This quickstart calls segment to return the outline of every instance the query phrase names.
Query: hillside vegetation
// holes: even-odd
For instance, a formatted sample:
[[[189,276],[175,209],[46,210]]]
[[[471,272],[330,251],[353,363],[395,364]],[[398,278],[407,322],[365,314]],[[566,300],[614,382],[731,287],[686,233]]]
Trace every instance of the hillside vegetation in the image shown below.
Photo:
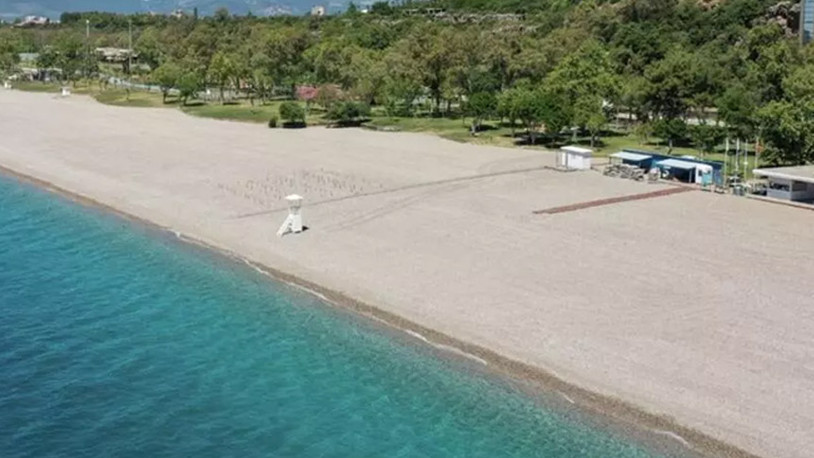
[[[236,17],[221,9],[212,17],[121,16],[101,13],[63,15],[63,25],[34,29],[0,28],[0,68],[7,74],[18,69],[17,52],[39,52],[38,66],[62,68],[67,79],[94,77],[101,71],[98,61],[87,58],[87,49],[104,46],[128,47],[127,23],[132,21],[139,65],[132,69],[134,79],[161,86],[170,97],[179,92],[185,101],[193,100],[205,86],[222,102],[258,105],[285,98],[299,98],[312,113],[368,113],[360,105],[373,106],[374,125],[419,125],[460,126],[462,135],[500,135],[515,143],[550,144],[579,141],[602,147],[620,135],[638,138],[643,145],[656,139],[672,151],[690,147],[705,155],[719,152],[726,138],[761,145],[764,160],[778,165],[814,161],[814,51],[800,45],[794,29],[795,18],[768,0],[730,0],[715,2],[672,0],[569,1],[565,0],[441,0],[394,7],[378,2],[367,15],[352,7],[343,15],[327,17]],[[85,19],[91,20],[90,42],[85,38]],[[467,126],[449,120],[467,118]],[[129,73],[123,63],[119,73]],[[427,119],[419,123],[400,120]]]

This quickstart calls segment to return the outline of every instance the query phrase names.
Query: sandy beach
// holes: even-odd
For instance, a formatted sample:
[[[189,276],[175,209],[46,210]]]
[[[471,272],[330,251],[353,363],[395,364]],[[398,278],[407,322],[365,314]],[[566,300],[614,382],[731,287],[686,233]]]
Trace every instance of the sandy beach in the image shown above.
[[[532,213],[549,208],[670,188],[605,177],[595,172],[563,173],[547,169],[555,163],[552,153],[459,144],[427,135],[373,132],[357,129],[269,129],[264,126],[193,118],[175,110],[122,108],[101,105],[89,98],[0,91],[0,165],[223,249],[380,310],[382,314],[473,347],[473,353],[504,358],[555,376],[577,387],[653,415],[695,444],[725,453],[732,451],[704,443],[704,434],[758,456],[806,458],[814,443],[814,212],[752,200],[693,191],[551,215]],[[283,196],[295,192],[305,196],[304,219],[309,231],[280,239],[274,235],[287,213]]]

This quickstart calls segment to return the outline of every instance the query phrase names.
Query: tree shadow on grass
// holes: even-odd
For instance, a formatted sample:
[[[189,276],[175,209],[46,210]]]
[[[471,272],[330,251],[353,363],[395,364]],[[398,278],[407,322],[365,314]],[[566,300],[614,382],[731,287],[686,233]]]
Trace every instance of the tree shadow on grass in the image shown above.
[[[499,129],[499,127],[489,124],[480,124],[474,131],[478,133],[483,132],[494,131]]]
[[[207,104],[203,101],[199,101],[198,100],[194,101],[189,101],[186,103],[182,105],[185,107],[198,107],[206,105]]]
[[[357,127],[361,127],[365,123],[370,120],[351,120],[349,121],[338,121],[332,122],[326,126],[332,128],[342,128]]]
[[[282,123],[282,127],[286,129],[301,129],[307,127],[307,123],[300,121],[296,121],[298,122],[286,122]]]
[[[544,135],[537,135],[533,143],[530,136],[523,132],[515,134],[513,138],[515,146],[539,146],[549,148],[558,148],[564,145],[567,142],[563,142],[561,138]]]

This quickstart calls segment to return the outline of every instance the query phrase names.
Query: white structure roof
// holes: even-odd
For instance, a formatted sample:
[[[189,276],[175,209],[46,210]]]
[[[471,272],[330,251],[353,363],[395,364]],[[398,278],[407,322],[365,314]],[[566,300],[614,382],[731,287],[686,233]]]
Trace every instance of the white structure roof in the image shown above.
[[[584,156],[591,156],[594,152],[590,149],[573,146],[565,146],[560,148],[561,151],[563,151],[574,154]]]
[[[641,154],[623,151],[622,152],[614,153],[609,157],[638,162],[653,158],[651,157],[653,156]]]
[[[807,166],[784,167],[757,169],[753,170],[753,174],[770,178],[776,178],[810,183],[814,183],[814,165],[805,165]]]
[[[684,161],[676,159],[668,159],[658,162],[658,164],[667,167],[671,168],[675,168],[685,170],[690,170],[694,169],[699,166],[699,164],[691,162]]]

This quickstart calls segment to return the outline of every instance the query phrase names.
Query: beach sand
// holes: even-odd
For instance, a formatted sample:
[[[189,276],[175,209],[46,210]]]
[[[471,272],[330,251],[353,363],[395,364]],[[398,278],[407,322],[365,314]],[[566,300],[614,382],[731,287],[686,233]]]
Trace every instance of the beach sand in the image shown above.
[[[762,456],[806,457],[814,446],[814,212],[736,197],[689,192],[550,215],[534,215],[537,210],[670,188],[604,177],[595,172],[561,173],[544,168],[555,163],[551,153],[460,144],[421,134],[380,133],[356,129],[271,130],[263,126],[193,118],[174,110],[122,108],[101,105],[88,98],[0,91],[0,165],[226,250],[361,304],[359,308],[426,334],[429,338],[459,344],[496,366],[518,372],[555,375],[588,403],[642,418],[646,425],[669,428],[703,449],[718,454],[738,453],[705,440],[705,435]],[[295,192],[305,196],[304,219],[308,232],[277,239],[275,233],[287,214],[283,196]]]

